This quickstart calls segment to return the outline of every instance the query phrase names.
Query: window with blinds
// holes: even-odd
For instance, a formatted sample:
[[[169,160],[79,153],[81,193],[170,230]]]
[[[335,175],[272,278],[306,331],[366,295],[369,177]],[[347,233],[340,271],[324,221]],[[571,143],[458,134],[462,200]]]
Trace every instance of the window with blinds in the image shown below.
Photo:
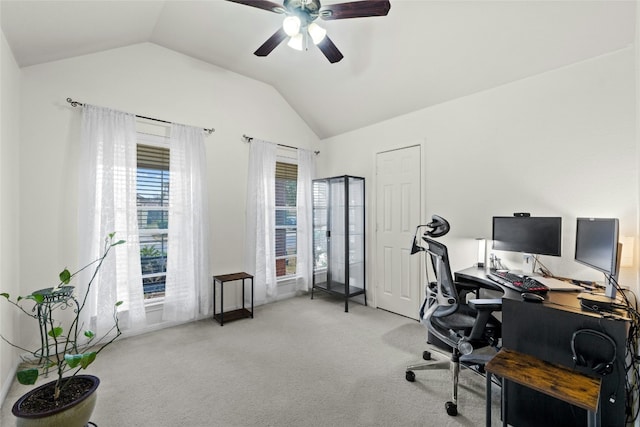
[[[140,255],[144,295],[146,299],[164,297],[166,277],[167,253],[169,190],[169,166],[170,150],[166,147],[138,144],[137,149],[137,206],[140,243]]]
[[[295,275],[296,271],[297,237],[297,165],[283,162],[276,162],[275,183],[275,233],[276,277],[279,278]]]

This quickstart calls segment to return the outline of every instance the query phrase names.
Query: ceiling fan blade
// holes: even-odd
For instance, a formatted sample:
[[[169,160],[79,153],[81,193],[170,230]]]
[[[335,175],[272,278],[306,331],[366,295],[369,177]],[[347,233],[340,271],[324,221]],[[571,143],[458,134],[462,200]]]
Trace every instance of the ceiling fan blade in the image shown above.
[[[334,63],[338,62],[344,58],[342,54],[328,36],[325,36],[321,42],[316,45],[322,52],[329,61],[330,63]]]
[[[362,0],[352,2],[333,4],[325,6],[320,9],[320,17],[325,20],[331,20],[376,16],[386,16],[390,9],[390,2],[387,0]]]
[[[282,42],[287,36],[287,35],[281,26],[277,31],[258,48],[254,53],[257,56],[262,56],[262,57],[266,56]]]
[[[280,4],[266,0],[227,0],[227,1],[254,7],[265,10],[277,13],[285,13],[285,8]]]

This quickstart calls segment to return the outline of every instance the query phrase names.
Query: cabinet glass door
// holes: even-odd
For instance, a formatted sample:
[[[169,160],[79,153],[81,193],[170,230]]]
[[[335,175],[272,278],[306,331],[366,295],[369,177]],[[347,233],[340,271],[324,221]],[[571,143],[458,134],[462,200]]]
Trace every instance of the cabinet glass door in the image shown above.
[[[364,188],[364,178],[347,176],[313,180],[313,241],[314,263],[313,289],[318,289],[345,297],[345,311],[348,311],[347,298],[365,293]]]
[[[329,239],[328,244],[329,259],[327,283],[327,287],[330,289],[337,287],[344,289],[345,285],[346,269],[346,262],[345,239],[346,235],[345,224],[345,179],[341,177],[332,179],[329,183]]]
[[[349,221],[348,228],[348,237],[349,287],[358,289],[351,289],[351,293],[364,288],[365,265],[364,260],[365,247],[364,246],[364,178],[348,177],[348,217]]]
[[[313,247],[314,265],[313,269],[314,277],[314,283],[319,285],[327,282],[328,254],[328,182],[324,180],[315,180],[313,183]]]

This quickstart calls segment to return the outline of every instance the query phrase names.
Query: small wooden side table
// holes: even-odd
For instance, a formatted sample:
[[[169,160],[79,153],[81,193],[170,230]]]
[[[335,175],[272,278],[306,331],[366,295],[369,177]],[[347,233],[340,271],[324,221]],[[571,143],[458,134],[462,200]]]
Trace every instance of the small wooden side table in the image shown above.
[[[213,277],[213,319],[216,320],[223,326],[225,321],[231,321],[244,318],[253,318],[254,302],[254,285],[253,276],[244,272],[236,273],[214,276]],[[224,295],[224,286],[226,282],[238,281],[242,280],[242,308],[226,312],[224,312],[224,307],[223,303]],[[245,280],[250,278],[251,284],[251,310],[245,309]],[[216,314],[216,283],[220,282],[220,313]]]

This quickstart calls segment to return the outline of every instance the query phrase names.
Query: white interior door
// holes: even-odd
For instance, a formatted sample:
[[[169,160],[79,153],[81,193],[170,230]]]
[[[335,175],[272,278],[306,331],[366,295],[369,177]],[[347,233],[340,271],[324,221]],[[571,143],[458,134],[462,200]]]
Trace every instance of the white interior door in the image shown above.
[[[396,150],[378,153],[376,163],[376,304],[380,308],[412,318],[418,319],[419,306],[422,300],[420,278],[421,254],[411,255],[412,240],[415,229],[420,220],[421,198],[421,149],[419,145]]]

